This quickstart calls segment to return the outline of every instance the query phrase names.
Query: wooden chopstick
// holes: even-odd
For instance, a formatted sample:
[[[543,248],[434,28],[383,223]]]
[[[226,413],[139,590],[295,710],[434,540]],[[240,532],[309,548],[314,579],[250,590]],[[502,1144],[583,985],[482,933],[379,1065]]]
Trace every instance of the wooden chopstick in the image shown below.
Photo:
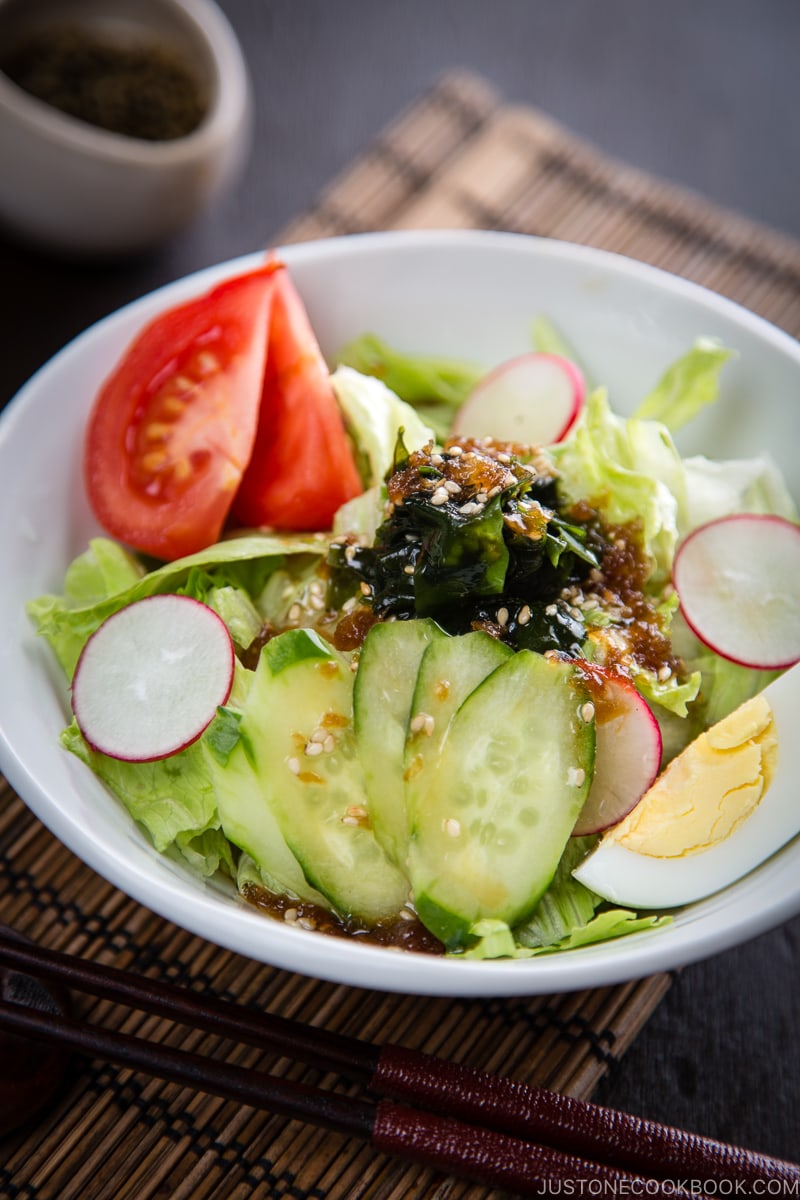
[[[395,1045],[375,1046],[364,1041],[251,1009],[34,945],[0,927],[0,962],[33,975],[58,980],[69,986],[265,1049],[365,1083],[370,1090],[481,1128],[485,1146],[491,1129],[507,1139],[541,1143],[570,1162],[567,1171],[589,1167],[671,1181],[669,1194],[676,1194],[672,1181],[679,1178],[714,1183],[733,1180],[742,1187],[770,1179],[797,1185],[800,1180],[798,1165],[502,1077],[495,1076]],[[269,1089],[287,1082],[249,1071],[235,1088],[254,1087],[243,1101],[322,1123],[316,1089],[308,1116],[292,1109],[299,1097],[288,1095],[282,1108]],[[183,1081],[202,1090],[219,1090],[209,1084],[209,1070],[218,1066],[236,1072],[242,1070],[194,1055],[195,1062],[165,1065],[192,1072]],[[384,1137],[391,1112],[403,1127],[402,1148],[409,1150],[409,1109],[383,1101],[369,1110],[378,1120],[378,1138]],[[337,1112],[340,1132],[365,1134],[365,1110],[347,1098],[347,1111]],[[94,1054],[120,1062],[119,1053],[138,1052],[141,1039],[126,1039],[139,1045],[120,1049],[119,1036],[91,1027],[91,1036],[115,1037],[115,1044],[95,1042]],[[77,1043],[89,1027],[59,1031],[72,1048],[94,1053]],[[54,1042],[57,1035],[42,1028],[59,1020],[38,1015],[40,1037]],[[8,1005],[0,1011],[0,1019],[23,1021],[24,1009],[8,1015]],[[157,1061],[139,1058],[142,1068],[158,1075]],[[502,1149],[515,1163],[521,1155],[516,1144]],[[329,1114],[333,1093],[322,1091]],[[159,1045],[159,1053],[180,1054]],[[553,1160],[547,1171],[564,1166]],[[415,1113],[417,1135],[424,1138]],[[377,1146],[374,1124],[370,1138]],[[221,1077],[214,1084],[229,1086]],[[451,1162],[444,1167],[456,1173]]]

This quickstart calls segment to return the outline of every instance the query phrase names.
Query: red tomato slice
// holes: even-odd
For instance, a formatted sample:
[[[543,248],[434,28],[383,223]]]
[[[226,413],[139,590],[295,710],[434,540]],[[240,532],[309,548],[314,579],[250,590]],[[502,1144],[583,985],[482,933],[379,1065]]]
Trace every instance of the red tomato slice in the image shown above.
[[[227,281],[208,292],[157,317],[136,338],[99,393],[86,431],[84,470],[89,501],[100,524],[117,539],[161,559],[172,560],[217,542],[254,446],[264,376],[268,326],[276,280],[285,274],[274,263]]]
[[[285,269],[276,276],[276,288],[271,318],[266,374],[257,433],[252,455],[232,508],[239,521],[246,525],[298,530],[329,529],[337,507],[364,490],[324,361],[303,303]]]

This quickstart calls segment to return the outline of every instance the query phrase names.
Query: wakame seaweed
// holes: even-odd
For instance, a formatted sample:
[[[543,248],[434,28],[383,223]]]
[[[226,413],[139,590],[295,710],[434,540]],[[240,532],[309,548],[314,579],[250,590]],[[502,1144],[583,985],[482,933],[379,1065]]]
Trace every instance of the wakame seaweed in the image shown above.
[[[583,580],[602,554],[602,540],[594,524],[569,519],[561,510],[557,482],[542,463],[532,464],[499,443],[451,440],[439,451],[431,445],[409,454],[400,442],[387,483],[388,504],[372,546],[345,541],[333,544],[329,556],[331,602],[340,605],[348,595],[371,607],[376,619],[431,617],[452,635],[482,628],[517,648],[578,653],[586,635],[582,618],[560,597],[565,587]]]

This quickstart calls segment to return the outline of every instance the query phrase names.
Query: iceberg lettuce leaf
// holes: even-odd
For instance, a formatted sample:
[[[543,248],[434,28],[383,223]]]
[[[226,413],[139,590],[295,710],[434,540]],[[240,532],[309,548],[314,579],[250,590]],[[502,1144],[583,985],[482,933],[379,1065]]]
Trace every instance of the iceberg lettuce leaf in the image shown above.
[[[605,390],[597,388],[590,396],[579,421],[565,441],[549,448],[559,473],[559,487],[572,501],[585,500],[598,508],[606,522],[613,525],[637,522],[641,525],[644,551],[650,563],[653,583],[657,586],[669,580],[678,534],[680,514],[685,506],[685,483],[682,463],[668,430],[658,423],[618,417],[611,411]]]
[[[328,538],[316,535],[271,535],[251,534],[218,543],[202,551],[167,564],[145,574],[121,570],[119,558],[109,549],[115,545],[108,539],[94,539],[88,548],[97,562],[115,559],[118,570],[94,568],[84,553],[66,572],[71,586],[61,595],[45,595],[31,601],[26,608],[38,631],[51,645],[67,677],[71,678],[82,648],[89,636],[113,613],[137,600],[157,593],[189,591],[196,598],[206,598],[203,592],[213,587],[229,586],[242,588],[251,596],[256,596],[264,587],[271,573],[289,557],[297,555],[312,556],[319,562],[327,552]]]
[[[344,416],[347,429],[358,450],[363,482],[369,488],[382,483],[392,466],[398,435],[402,430],[404,442],[409,451],[420,449],[433,438],[433,432],[410,405],[404,402],[379,379],[359,372],[347,366],[341,366],[331,375],[331,382],[338,402]]]
[[[716,401],[719,393],[719,380],[721,369],[734,352],[713,338],[702,337],[697,339],[691,349],[669,367],[653,390],[643,400],[634,414],[634,418],[658,421],[674,433],[690,421],[706,406]]]
[[[709,521],[738,512],[779,515],[791,520],[797,520],[798,511],[779,469],[769,455],[763,454],[752,458],[716,461],[700,456],[687,457],[683,461],[685,480],[685,504],[681,519],[681,536]]]
[[[349,366],[362,373],[380,378],[392,392],[411,405],[438,402],[452,409],[458,408],[478,381],[486,374],[486,368],[476,364],[446,357],[405,353],[390,346],[374,333],[367,332],[347,344],[337,355],[338,363]]]
[[[132,817],[146,829],[157,851],[165,852],[171,849],[188,860],[195,870],[201,867],[201,860],[209,870],[200,873],[213,874],[223,862],[228,863],[230,857],[215,838],[198,841],[204,835],[219,829],[215,796],[201,748],[197,743],[166,759],[144,763],[123,762],[92,750],[85,742],[74,720],[61,735],[62,744],[88,766],[119,799]]]

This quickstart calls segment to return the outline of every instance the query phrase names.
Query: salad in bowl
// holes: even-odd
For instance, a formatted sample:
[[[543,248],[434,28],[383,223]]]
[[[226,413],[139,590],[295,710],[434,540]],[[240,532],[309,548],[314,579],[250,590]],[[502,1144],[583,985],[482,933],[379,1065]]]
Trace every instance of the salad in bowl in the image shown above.
[[[726,338],[697,295],[697,326],[676,354],[631,352],[631,384],[618,403],[585,321],[570,322],[559,288],[534,290],[529,307],[488,357],[480,338],[420,337],[391,317],[402,296],[389,300],[385,321],[354,321],[336,248],[310,289],[303,247],[237,263],[127,317],[94,366],[68,473],[80,514],[65,517],[61,571],[24,598],[37,662],[65,715],[58,745],[72,788],[103,796],[166,889],[157,896],[98,852],[87,860],[170,916],[179,892],[179,919],[197,928],[203,908],[220,910],[208,936],[279,963],[337,978],[424,990],[532,990],[592,976],[598,983],[705,951],[710,933],[688,942],[683,920],[749,883],[786,841],[785,795],[772,785],[785,731],[784,695],[771,691],[800,657],[797,585],[800,535],[791,484],[768,452],[714,458],[677,442],[726,403],[725,376],[748,352],[731,311]],[[469,253],[527,254],[530,239],[486,235],[359,239],[351,252],[370,275],[370,243],[450,248],[462,270]],[[586,251],[544,247],[577,263]],[[759,619],[769,578],[770,619]],[[587,256],[594,272],[616,265]]]

